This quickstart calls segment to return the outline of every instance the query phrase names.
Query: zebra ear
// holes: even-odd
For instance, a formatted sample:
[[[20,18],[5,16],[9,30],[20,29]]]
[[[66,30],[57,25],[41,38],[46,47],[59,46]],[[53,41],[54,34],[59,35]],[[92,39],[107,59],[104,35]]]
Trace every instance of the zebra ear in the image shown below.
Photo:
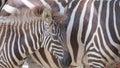
[[[52,15],[50,10],[48,9],[44,9],[43,13],[42,14],[42,18],[45,22],[46,20],[46,22],[49,26],[52,22]]]

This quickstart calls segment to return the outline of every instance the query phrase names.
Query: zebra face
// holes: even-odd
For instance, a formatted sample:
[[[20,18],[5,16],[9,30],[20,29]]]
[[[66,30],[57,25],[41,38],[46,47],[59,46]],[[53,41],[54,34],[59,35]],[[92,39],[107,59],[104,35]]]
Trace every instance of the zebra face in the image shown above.
[[[61,29],[60,24],[59,27],[57,23],[56,25],[55,21],[53,24],[52,22],[50,29],[49,27],[49,31],[45,31],[48,33],[45,33],[47,37],[45,37],[43,43],[45,43],[41,45],[43,46],[44,44],[44,48],[54,55],[58,60],[59,63],[60,61],[60,65],[63,67],[68,67],[70,65],[71,61],[71,57],[66,45],[65,35],[66,33],[62,30]]]
[[[55,35],[52,35],[52,39],[53,39],[52,41],[54,41],[56,44],[51,44],[52,47],[49,49],[57,59],[60,59],[58,60],[61,63],[62,66],[64,68],[64,67],[67,68],[71,62],[71,57],[66,45],[66,37],[65,36],[66,36],[66,34],[64,29],[64,27],[61,27],[61,25],[58,26],[58,24],[54,24],[54,26],[53,26],[54,28],[53,28],[53,32]],[[57,44],[57,45],[56,45]]]
[[[54,17],[50,17],[53,15],[49,15],[50,13],[48,15],[46,13],[43,13],[47,15],[45,15],[47,17],[45,18],[49,17],[47,18],[49,19],[45,19],[45,22],[49,23],[47,22],[52,22],[48,24],[45,24],[47,29],[45,31],[44,36],[45,34],[44,39],[42,45],[43,47],[44,45],[44,48],[53,54],[58,60],[62,66],[63,67],[68,67],[70,65],[71,61],[71,57],[69,52],[67,48],[66,41],[66,37],[65,39],[66,34],[65,29],[63,26],[63,25],[56,23],[56,21]],[[51,18],[53,19],[50,19]]]

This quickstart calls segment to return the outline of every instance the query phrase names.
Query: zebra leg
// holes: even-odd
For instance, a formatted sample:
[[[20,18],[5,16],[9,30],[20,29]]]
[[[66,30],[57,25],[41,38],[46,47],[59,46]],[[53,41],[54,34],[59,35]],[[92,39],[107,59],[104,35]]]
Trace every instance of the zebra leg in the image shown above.
[[[101,52],[94,47],[95,45],[91,43],[90,45],[89,43],[89,49],[88,47],[87,50],[85,46],[85,51],[86,51],[85,54],[86,58],[88,62],[89,63],[85,63],[85,66],[88,66],[84,68],[90,67],[88,68],[105,68],[106,64],[106,62],[103,58]],[[86,45],[87,47],[88,45]]]
[[[111,63],[111,64],[106,61],[105,60],[102,56],[100,52],[95,51],[95,49],[91,50],[90,49],[87,53],[87,56],[88,64],[85,65],[85,68],[116,68],[116,64],[115,63]]]
[[[105,68],[104,64],[100,63],[102,62],[102,60],[97,58],[97,59],[94,57],[89,57],[88,55],[88,67],[91,68]],[[92,55],[92,54],[91,53],[91,55]],[[86,66],[87,66],[87,65],[86,64]],[[85,68],[86,68],[86,67],[85,66]]]

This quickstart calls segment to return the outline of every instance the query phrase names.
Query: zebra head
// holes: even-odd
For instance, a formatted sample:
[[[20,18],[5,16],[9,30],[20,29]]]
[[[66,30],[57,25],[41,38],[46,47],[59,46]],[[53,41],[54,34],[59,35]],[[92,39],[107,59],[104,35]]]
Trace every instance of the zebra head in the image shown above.
[[[69,52],[67,48],[66,39],[65,40],[66,35],[65,28],[62,23],[64,21],[65,17],[66,16],[61,15],[54,11],[51,11],[47,9],[46,8],[43,12],[43,15],[42,16],[45,22],[47,22],[47,24],[45,24],[50,26],[45,28],[47,28],[44,34],[46,36],[41,36],[44,37],[44,41],[43,39],[41,47],[43,47],[55,56],[58,60],[59,63],[60,61],[60,65],[63,67],[68,67],[70,65],[71,61],[71,57]]]

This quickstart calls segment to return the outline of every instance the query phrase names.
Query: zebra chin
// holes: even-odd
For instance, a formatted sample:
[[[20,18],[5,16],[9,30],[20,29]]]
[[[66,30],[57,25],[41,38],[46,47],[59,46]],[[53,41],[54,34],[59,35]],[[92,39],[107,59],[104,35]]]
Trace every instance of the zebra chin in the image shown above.
[[[61,59],[59,59],[61,67],[64,68],[68,68],[70,65],[72,61],[72,60],[71,56],[69,52],[65,52],[63,58]]]

